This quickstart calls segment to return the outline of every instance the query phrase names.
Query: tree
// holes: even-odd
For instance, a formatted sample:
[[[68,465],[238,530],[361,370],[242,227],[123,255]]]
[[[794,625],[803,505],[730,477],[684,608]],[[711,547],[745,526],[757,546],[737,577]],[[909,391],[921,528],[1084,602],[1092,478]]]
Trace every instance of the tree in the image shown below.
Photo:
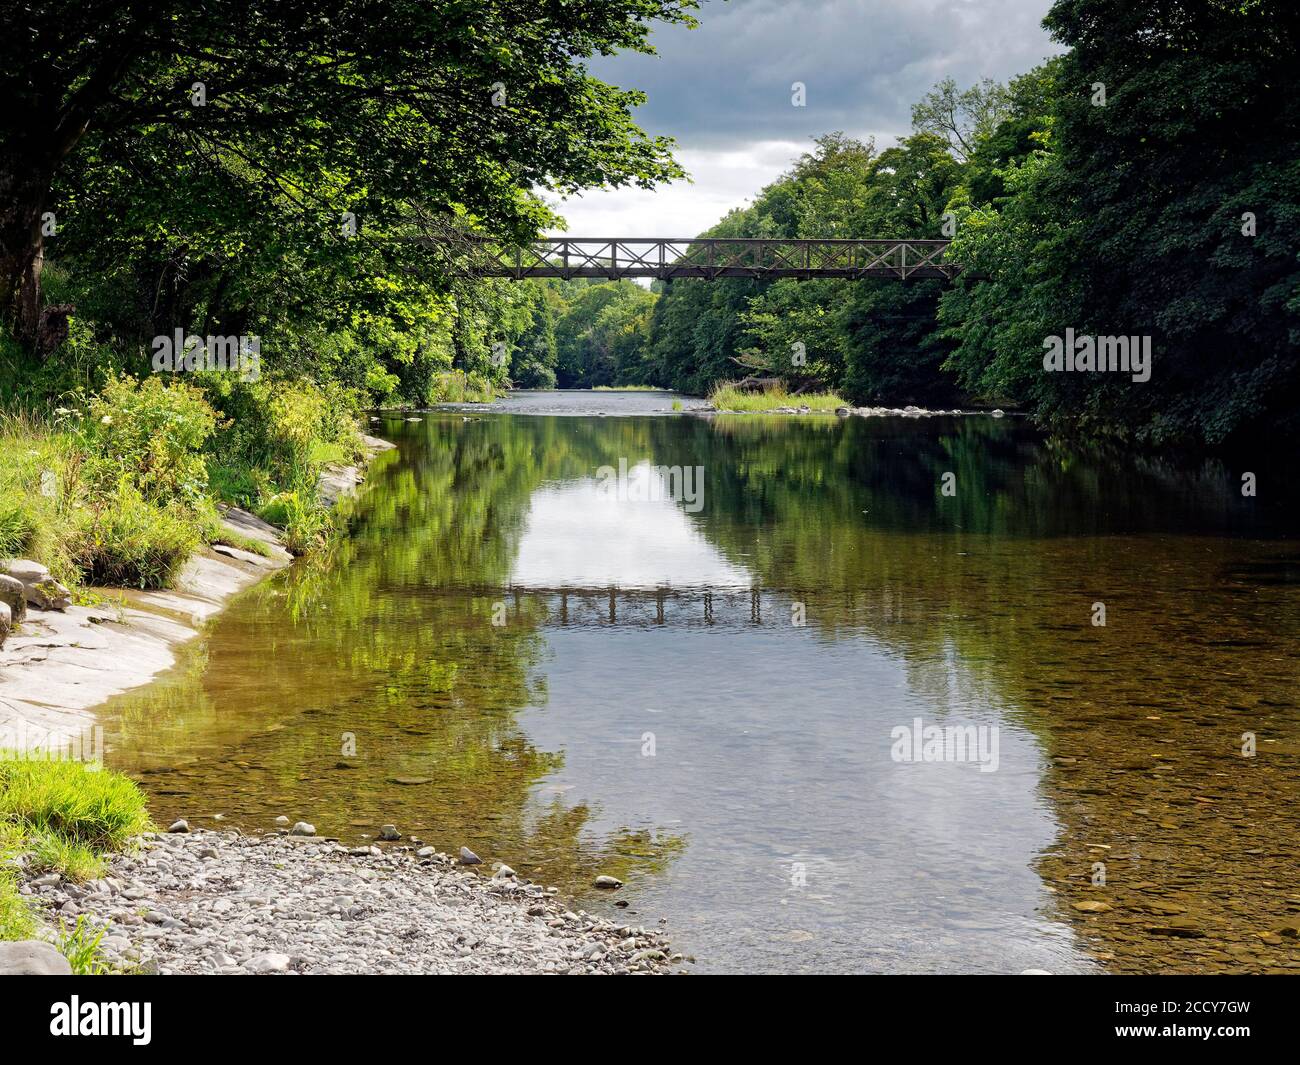
[[[651,184],[679,174],[665,139],[643,135],[629,116],[642,95],[608,86],[587,74],[582,58],[622,48],[646,51],[650,21],[688,22],[692,0],[604,0],[576,5],[537,0],[385,0],[325,0],[264,4],[251,0],[73,2],[4,0],[0,84],[7,105],[0,121],[0,312],[22,340],[32,344],[58,324],[42,323],[41,274],[50,224],[70,208],[53,195],[60,177],[88,144],[109,164],[134,157],[143,140],[164,138],[170,151],[188,152],[226,170],[239,159],[246,193],[254,200],[286,198],[323,229],[334,229],[343,210],[352,210],[373,233],[390,230],[418,204],[435,213],[456,210],[497,236],[527,237],[549,216],[531,189],[565,192],[596,185]]]
[[[988,78],[964,91],[959,91],[953,78],[946,78],[912,108],[912,128],[919,133],[932,133],[944,139],[955,157],[963,163],[969,159],[977,143],[988,136],[1005,117],[1010,103],[1010,95],[1005,87]]]

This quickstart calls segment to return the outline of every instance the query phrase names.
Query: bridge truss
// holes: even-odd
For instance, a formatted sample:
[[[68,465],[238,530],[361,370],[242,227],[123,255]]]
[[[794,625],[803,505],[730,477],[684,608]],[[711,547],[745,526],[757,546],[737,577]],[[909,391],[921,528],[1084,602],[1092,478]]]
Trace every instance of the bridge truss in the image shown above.
[[[468,276],[522,279],[532,277],[622,279],[735,278],[766,279],[862,278],[875,277],[899,279],[953,278],[960,268],[943,260],[950,241],[925,239],[874,239],[662,238],[544,238],[524,246],[508,247],[475,238],[455,240],[458,271]]]

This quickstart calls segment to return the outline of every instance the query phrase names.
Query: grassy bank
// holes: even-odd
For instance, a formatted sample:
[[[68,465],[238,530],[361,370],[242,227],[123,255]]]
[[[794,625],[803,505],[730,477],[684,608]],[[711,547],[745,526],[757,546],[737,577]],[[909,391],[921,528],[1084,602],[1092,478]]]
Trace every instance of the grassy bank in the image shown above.
[[[27,557],[43,563],[67,585],[100,584],[155,588],[170,586],[185,562],[201,544],[222,541],[255,551],[256,546],[223,530],[217,515],[220,500],[249,509],[286,528],[287,546],[300,553],[311,548],[328,530],[329,518],[316,499],[316,480],[324,463],[354,461],[361,453],[351,397],[303,383],[240,382],[218,375],[195,375],[195,384],[174,379],[113,377],[98,394],[77,396],[50,410],[0,413],[0,557]]]
[[[39,916],[27,898],[19,893],[18,859],[24,859],[27,873],[57,872],[66,879],[78,882],[102,875],[107,857],[125,848],[132,838],[151,828],[142,793],[132,780],[92,764],[68,761],[42,761],[0,757],[0,940],[20,940],[38,936],[41,928]],[[99,972],[97,939],[79,923],[60,927],[52,938],[78,972]]]
[[[709,402],[718,410],[754,412],[774,411],[784,407],[808,407],[811,412],[833,411],[848,404],[834,393],[817,393],[793,395],[780,388],[756,392],[739,390],[729,382],[716,387],[709,397]]]
[[[451,371],[436,375],[433,381],[431,402],[436,403],[490,403],[496,399],[500,393],[493,383],[479,374]]]

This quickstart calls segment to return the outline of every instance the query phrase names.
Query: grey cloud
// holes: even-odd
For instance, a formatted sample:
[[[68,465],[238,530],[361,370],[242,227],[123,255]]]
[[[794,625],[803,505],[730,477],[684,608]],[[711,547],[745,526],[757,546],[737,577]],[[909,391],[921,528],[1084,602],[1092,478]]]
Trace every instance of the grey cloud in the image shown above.
[[[1040,26],[1050,0],[730,0],[727,4],[711,0],[702,6],[700,28],[660,27],[654,34],[657,58],[626,54],[592,61],[592,73],[617,85],[647,91],[650,100],[638,112],[638,122],[651,133],[672,135],[695,149],[724,148],[757,140],[802,140],[835,129],[887,137],[910,129],[910,105],[947,75],[964,86],[987,76],[1001,81],[1028,70],[1059,49]],[[791,107],[791,82],[807,85],[807,107]]]

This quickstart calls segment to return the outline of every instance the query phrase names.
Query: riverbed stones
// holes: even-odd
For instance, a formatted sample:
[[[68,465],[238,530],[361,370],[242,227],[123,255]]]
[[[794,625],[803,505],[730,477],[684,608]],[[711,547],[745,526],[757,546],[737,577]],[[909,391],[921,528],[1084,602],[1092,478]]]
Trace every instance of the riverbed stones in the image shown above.
[[[325,974],[654,973],[667,971],[668,944],[662,936],[568,907],[541,886],[517,878],[487,879],[459,866],[453,854],[420,859],[406,849],[376,848],[355,855],[337,841],[315,838],[295,840],[273,831],[258,837],[219,831],[143,837],[138,851],[112,857],[104,884],[115,884],[114,891],[63,882],[30,893],[53,927],[63,906],[74,900],[93,934],[105,931],[101,946],[111,967],[124,970],[192,974]],[[199,857],[207,848],[218,851],[215,860]]]
[[[13,942],[0,942],[0,975],[6,976],[57,975],[72,975],[71,964],[51,943],[37,940],[24,940]]]
[[[460,862],[464,865],[477,865],[482,864],[482,859],[467,847],[462,846],[459,852]]]
[[[316,832],[315,826],[303,821],[299,821],[290,828],[289,834],[293,836],[315,836]]]
[[[167,831],[172,834],[188,833],[191,831],[190,826],[187,821],[183,819],[179,819],[171,824]]]
[[[593,885],[597,888],[609,890],[613,890],[623,887],[623,882],[617,878],[609,875],[601,875],[596,877]]]
[[[274,822],[277,826],[286,827],[290,826],[291,822],[287,816],[283,815],[280,815],[276,817]]]
[[[0,572],[19,581],[23,586],[26,602],[37,609],[64,611],[71,605],[71,592],[54,579],[47,568],[41,564],[28,559],[7,559],[0,562]]]
[[[10,607],[6,603],[0,602],[0,646],[2,648],[13,627],[12,614]]]
[[[25,619],[27,607],[24,585],[17,579],[7,574],[0,574],[0,602],[8,606],[11,613],[11,620],[14,625],[21,624]]]
[[[401,834],[393,824],[386,824],[381,827],[379,835],[380,839],[386,841],[396,841],[402,838]]]

